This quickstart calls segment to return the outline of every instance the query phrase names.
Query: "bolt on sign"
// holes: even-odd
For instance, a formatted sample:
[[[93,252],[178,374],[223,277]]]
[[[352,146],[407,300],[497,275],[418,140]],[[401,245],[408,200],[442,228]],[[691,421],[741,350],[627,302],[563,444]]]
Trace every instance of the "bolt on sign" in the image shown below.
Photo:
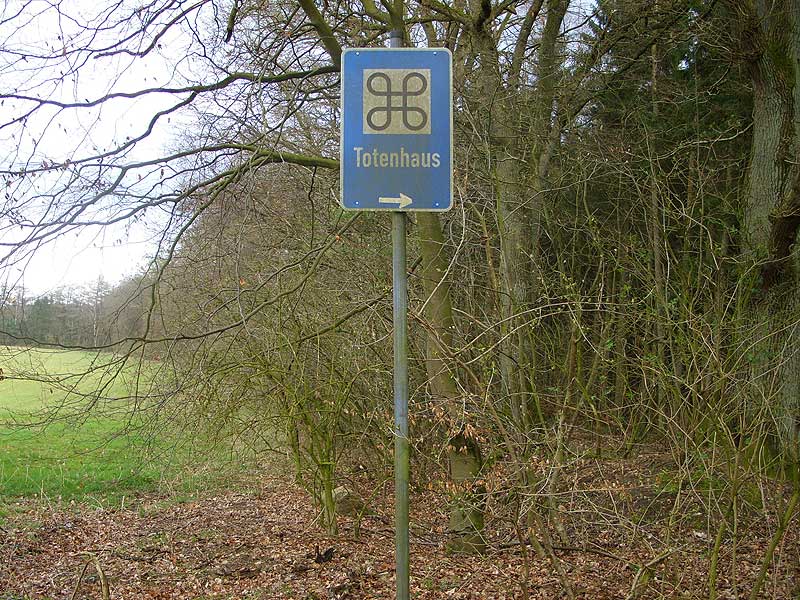
[[[438,48],[361,48],[345,50],[342,58],[341,193],[340,202],[348,210],[430,211],[446,211],[452,207],[452,59],[449,50]]]

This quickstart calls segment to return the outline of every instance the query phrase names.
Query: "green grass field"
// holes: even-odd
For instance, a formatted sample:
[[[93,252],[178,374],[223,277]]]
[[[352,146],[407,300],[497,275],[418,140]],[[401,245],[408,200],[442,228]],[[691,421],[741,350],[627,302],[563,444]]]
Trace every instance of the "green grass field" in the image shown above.
[[[187,452],[172,450],[178,440],[143,433],[137,416],[131,417],[129,394],[135,370],[127,369],[111,377],[100,370],[91,371],[98,362],[98,355],[74,351],[34,350],[0,347],[0,364],[4,377],[0,384],[0,501],[23,497],[92,501],[103,505],[114,503],[143,491],[151,491],[167,481],[174,482],[190,461]],[[103,396],[120,399],[91,405],[90,392],[103,388]],[[59,388],[74,387],[73,393]]]

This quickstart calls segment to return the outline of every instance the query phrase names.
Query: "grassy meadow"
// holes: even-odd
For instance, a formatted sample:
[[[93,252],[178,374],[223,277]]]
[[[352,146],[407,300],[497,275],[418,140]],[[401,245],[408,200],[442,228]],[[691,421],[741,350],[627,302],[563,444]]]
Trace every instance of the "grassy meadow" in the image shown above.
[[[96,366],[110,357],[84,352],[0,347],[0,367],[4,372],[0,384],[0,503],[22,497],[36,497],[52,500],[74,500],[95,502],[101,505],[117,503],[140,492],[154,490],[168,482],[173,484],[187,471],[197,475],[200,467],[193,464],[187,450],[176,450],[178,440],[145,433],[139,417],[131,416],[131,392],[136,375],[134,369],[123,370],[112,377]],[[90,393],[102,388],[102,397],[119,399],[93,403]]]

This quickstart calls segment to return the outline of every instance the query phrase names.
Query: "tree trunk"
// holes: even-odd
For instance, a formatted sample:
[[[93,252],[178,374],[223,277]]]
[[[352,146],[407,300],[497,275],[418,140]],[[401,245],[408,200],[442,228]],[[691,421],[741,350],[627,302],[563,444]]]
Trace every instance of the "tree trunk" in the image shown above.
[[[435,404],[444,404],[448,415],[451,432],[447,450],[448,469],[454,493],[450,510],[448,551],[456,553],[473,553],[482,551],[486,545],[482,533],[484,522],[483,516],[484,492],[478,480],[482,463],[479,443],[472,434],[468,415],[463,411],[456,379],[452,371],[453,363],[448,358],[452,347],[454,326],[449,279],[446,275],[448,263],[444,251],[444,240],[438,215],[431,213],[419,213],[418,218],[422,256],[422,277],[426,301],[425,314],[428,329],[425,361],[431,398]]]
[[[750,249],[758,264],[760,276],[759,293],[754,294],[754,335],[763,340],[756,349],[754,381],[756,398],[766,398],[775,418],[781,449],[788,450],[796,445],[800,412],[798,394],[800,390],[800,332],[796,323],[800,299],[796,290],[795,258],[792,253],[800,222],[800,55],[800,0],[778,0],[767,4],[757,2],[744,9],[740,3],[732,3],[732,10],[739,11],[739,32],[753,86],[753,139],[750,159],[746,224]]]
[[[555,130],[554,105],[559,69],[557,40],[569,0],[548,0],[546,19],[538,54],[537,85],[533,106],[534,114],[529,129],[524,129],[519,120],[517,90],[510,86],[502,86],[499,76],[492,82],[491,74],[499,72],[499,65],[487,60],[483,68],[487,70],[485,98],[500,98],[492,108],[490,136],[496,163],[494,178],[501,257],[501,274],[504,288],[501,298],[501,332],[500,361],[504,392],[509,399],[513,418],[525,431],[532,425],[530,417],[530,401],[535,382],[534,336],[528,324],[527,309],[538,299],[540,290],[539,257],[545,183],[553,151],[553,134]],[[519,157],[526,157],[533,168],[525,172]],[[538,7],[535,3],[529,10],[538,13]],[[496,61],[496,53],[485,52]],[[526,142],[532,144],[532,151],[525,148]]]

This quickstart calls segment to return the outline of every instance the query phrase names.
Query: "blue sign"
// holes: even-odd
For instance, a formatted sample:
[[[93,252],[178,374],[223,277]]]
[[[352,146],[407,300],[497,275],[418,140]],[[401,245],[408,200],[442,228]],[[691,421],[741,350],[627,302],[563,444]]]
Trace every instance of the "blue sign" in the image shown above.
[[[445,211],[452,208],[452,79],[450,50],[440,48],[352,48],[344,51],[342,61],[342,120],[340,158],[341,166],[341,204],[346,210]]]

